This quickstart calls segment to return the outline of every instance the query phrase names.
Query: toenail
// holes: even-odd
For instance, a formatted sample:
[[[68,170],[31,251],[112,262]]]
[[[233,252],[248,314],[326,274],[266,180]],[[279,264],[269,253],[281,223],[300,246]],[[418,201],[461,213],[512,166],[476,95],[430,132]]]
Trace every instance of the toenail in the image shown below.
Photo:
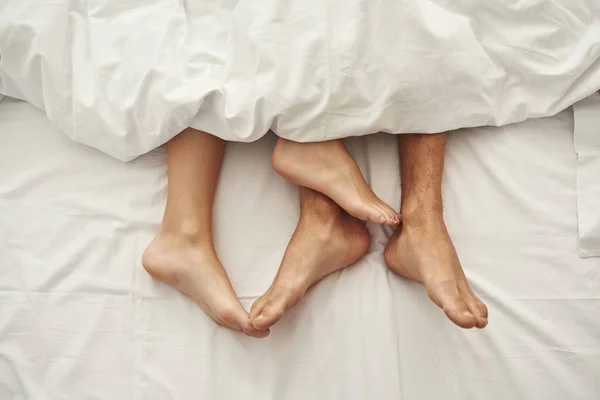
[[[264,319],[264,317],[262,314],[260,315],[259,316],[254,319],[256,320],[260,320]]]
[[[464,315],[470,318],[475,318],[473,314],[471,312],[467,311],[466,311],[462,313],[464,314],[462,315]]]

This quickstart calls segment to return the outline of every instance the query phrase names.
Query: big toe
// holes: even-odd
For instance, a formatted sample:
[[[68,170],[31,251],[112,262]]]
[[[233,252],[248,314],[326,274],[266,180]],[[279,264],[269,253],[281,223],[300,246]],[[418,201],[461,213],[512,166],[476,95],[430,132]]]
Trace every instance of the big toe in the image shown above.
[[[252,324],[252,320],[249,318],[243,326],[242,328],[244,332],[245,333],[249,336],[257,338],[264,338],[270,335],[270,329],[266,329],[262,330],[256,329]]]
[[[287,308],[288,300],[283,294],[275,292],[270,296],[259,315],[252,319],[252,325],[255,329],[262,330],[268,329],[276,323],[283,315]]]
[[[235,330],[241,331],[249,316],[240,303],[233,303],[231,304],[224,304],[215,306],[213,310],[212,316],[215,321],[219,324],[225,327]]]
[[[257,317],[262,311],[267,303],[268,300],[270,296],[270,291],[267,291],[266,293],[261,296],[256,300],[254,302],[251,307],[250,314],[250,319],[253,319]]]
[[[270,329],[257,329],[253,324],[253,320],[261,314],[270,296],[270,291],[266,291],[268,292],[261,296],[252,304],[249,316],[246,322],[243,326],[244,332],[248,335],[257,338],[264,338],[270,335]]]
[[[458,298],[447,304],[443,306],[443,310],[450,320],[460,327],[468,329],[474,327],[478,325],[478,319],[469,309],[466,303],[462,299]]]
[[[441,307],[450,320],[460,327],[468,329],[477,326],[478,322],[477,318],[469,309],[468,305],[461,297],[455,281],[450,281],[440,285],[439,285],[432,290],[428,290],[429,294],[433,301]]]
[[[484,328],[488,323],[488,312],[487,308],[483,302],[475,295],[466,282],[459,284],[459,290],[461,297],[465,302],[470,312],[476,317],[477,321],[476,327],[480,329]]]

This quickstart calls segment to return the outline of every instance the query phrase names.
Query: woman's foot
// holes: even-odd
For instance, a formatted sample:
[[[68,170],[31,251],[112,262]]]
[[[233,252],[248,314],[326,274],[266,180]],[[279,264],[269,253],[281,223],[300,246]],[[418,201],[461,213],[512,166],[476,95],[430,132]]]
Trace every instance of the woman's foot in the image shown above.
[[[257,337],[265,337],[269,334],[268,330],[258,331],[252,328],[248,321],[248,314],[239,301],[236,295],[227,275],[210,242],[200,240],[196,237],[177,233],[168,233],[160,232],[150,244],[143,254],[142,263],[146,271],[153,277],[175,288],[190,298],[211,318],[218,324],[232,330],[243,331],[249,335]]]
[[[431,218],[420,218],[411,221],[403,215],[402,225],[397,229],[386,247],[384,256],[387,266],[396,273],[406,278],[424,284],[428,294],[435,304],[442,308],[448,317],[457,325],[463,328],[483,328],[487,325],[488,311],[486,307],[470,288],[464,273],[455,249],[441,215]]]
[[[333,200],[350,214],[360,219],[382,224],[395,225],[399,223],[398,214],[388,205],[376,196],[367,183],[358,167],[341,140],[337,140],[317,143],[298,143],[283,139],[278,139],[272,157],[272,164],[275,171],[288,180],[301,186],[309,188],[324,194]]]
[[[280,319],[285,311],[297,304],[309,288],[327,276],[356,262],[366,254],[370,245],[369,233],[361,222],[346,213],[325,196],[314,192],[315,201],[305,201],[298,226],[287,248],[279,270],[272,284],[265,294],[256,300],[249,314],[253,328],[260,330],[268,329]]]

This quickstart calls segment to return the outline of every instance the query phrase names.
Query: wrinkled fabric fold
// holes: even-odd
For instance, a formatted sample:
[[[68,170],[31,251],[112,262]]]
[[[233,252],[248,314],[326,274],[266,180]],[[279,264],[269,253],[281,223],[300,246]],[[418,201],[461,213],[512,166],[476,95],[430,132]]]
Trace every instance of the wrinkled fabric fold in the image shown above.
[[[600,257],[600,92],[574,104],[574,147],[578,157],[577,162],[577,205],[578,221],[579,249],[581,257]]]
[[[384,131],[394,133],[431,133],[463,127],[508,124],[531,118],[553,115],[600,89],[600,3],[594,0],[480,2],[471,0],[451,1],[367,0],[336,1],[299,0],[259,3],[251,0],[207,1],[149,0],[143,3],[131,1],[4,0],[0,6],[0,93],[27,101],[44,110],[54,125],[72,139],[128,161],[166,142],[188,125],[229,140],[247,142],[261,138],[270,128],[282,137],[298,141],[317,141]]]

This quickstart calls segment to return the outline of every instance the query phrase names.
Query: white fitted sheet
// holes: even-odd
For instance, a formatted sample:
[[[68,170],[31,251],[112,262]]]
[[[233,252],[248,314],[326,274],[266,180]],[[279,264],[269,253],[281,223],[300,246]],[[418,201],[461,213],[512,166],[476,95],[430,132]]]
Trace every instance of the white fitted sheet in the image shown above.
[[[465,331],[454,327],[428,299],[422,288],[386,271],[381,252],[391,229],[370,225],[372,251],[356,265],[324,280],[274,328],[270,339],[257,340],[216,327],[193,303],[169,287],[153,281],[140,266],[140,255],[158,227],[165,201],[166,175],[164,150],[158,149],[128,164],[73,142],[53,128],[42,112],[25,103],[6,99],[0,103],[0,399],[314,399],[489,400],[524,399],[595,399],[600,391],[600,258],[578,258],[576,155],[573,145],[573,112],[566,111],[557,116],[500,128],[485,128],[451,134],[445,176],[445,203],[448,225],[471,283],[490,309],[490,326],[482,331]],[[216,202],[215,221],[217,249],[245,306],[266,289],[275,273],[298,216],[297,189],[269,170],[269,155],[275,140],[269,135],[256,143],[229,145]],[[393,136],[378,135],[347,140],[348,145],[377,194],[392,204],[399,204],[397,161]]]

